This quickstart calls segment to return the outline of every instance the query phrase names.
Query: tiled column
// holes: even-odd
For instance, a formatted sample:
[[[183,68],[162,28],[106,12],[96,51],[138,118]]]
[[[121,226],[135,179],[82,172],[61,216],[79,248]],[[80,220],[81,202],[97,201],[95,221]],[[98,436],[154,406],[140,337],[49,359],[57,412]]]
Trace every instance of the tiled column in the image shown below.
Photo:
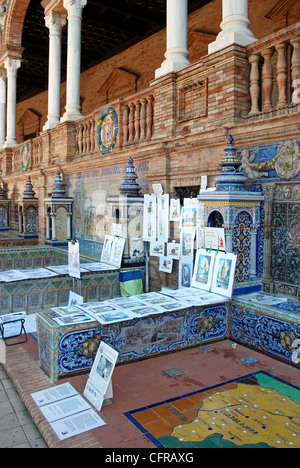
[[[16,136],[16,99],[17,75],[17,71],[21,64],[20,60],[10,59],[9,58],[5,61],[4,65],[7,71],[7,133],[6,140],[4,144],[5,148],[13,147],[17,145]]]
[[[161,68],[157,69],[155,73],[155,78],[158,78],[172,72],[176,72],[190,65],[188,58],[189,54],[187,48],[187,0],[167,0],[167,25],[166,29],[167,35],[167,49],[165,55],[166,60],[162,63]]]
[[[82,117],[80,110],[80,75],[81,53],[81,32],[82,10],[88,0],[64,0],[64,7],[68,13],[68,38],[67,61],[67,86],[66,109],[65,113],[61,119],[61,122],[68,121],[75,121]]]
[[[45,18],[46,25],[49,29],[49,60],[48,83],[48,120],[42,130],[47,130],[53,128],[60,123],[60,89],[61,83],[60,79],[61,75],[61,41],[62,27],[66,22],[66,17],[55,13],[51,11]]]
[[[0,149],[2,149],[5,141],[6,135],[6,74],[5,70],[0,69],[0,74]]]
[[[275,184],[273,183],[263,184],[263,189],[265,206],[264,223],[264,229],[263,233],[264,237],[264,244],[263,253],[264,251],[263,260],[263,272],[261,277],[262,283],[267,285],[267,288],[270,287],[270,283],[272,282],[272,274],[271,270],[272,252],[271,250],[272,246],[272,210],[273,196],[275,188]]]
[[[208,46],[208,53],[211,54],[227,47],[230,45],[236,44],[244,47],[256,41],[252,32],[249,30],[250,22],[248,18],[248,0],[222,0],[222,15],[223,19],[220,26],[222,30],[218,35],[215,41]]]

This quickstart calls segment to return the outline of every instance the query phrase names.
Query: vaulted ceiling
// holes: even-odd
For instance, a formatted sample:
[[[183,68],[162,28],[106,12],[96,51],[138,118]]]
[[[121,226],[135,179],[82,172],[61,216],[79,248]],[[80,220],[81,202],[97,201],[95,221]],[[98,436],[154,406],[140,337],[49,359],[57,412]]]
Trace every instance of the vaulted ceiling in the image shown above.
[[[82,19],[82,28],[81,71],[84,71],[135,44],[164,28],[166,24],[166,0],[87,0],[87,5],[83,8]],[[22,45],[24,49],[22,60],[22,65],[18,72],[17,101],[21,101],[46,90],[48,86],[48,66],[49,32],[45,25],[44,10],[39,0],[31,0],[26,13],[22,33]],[[62,83],[66,78],[67,30],[67,25],[63,28],[62,41]],[[213,0],[188,0],[189,13],[201,8]]]

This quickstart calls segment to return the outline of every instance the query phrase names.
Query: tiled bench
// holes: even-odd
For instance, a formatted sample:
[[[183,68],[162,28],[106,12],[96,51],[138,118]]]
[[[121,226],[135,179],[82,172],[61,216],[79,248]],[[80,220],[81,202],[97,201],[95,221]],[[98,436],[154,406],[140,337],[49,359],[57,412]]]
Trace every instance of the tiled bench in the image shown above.
[[[264,352],[291,363],[294,349],[291,344],[296,340],[300,338],[300,302],[292,301],[288,301],[280,303],[271,307],[257,304],[247,300],[247,295],[234,297],[230,303],[230,316],[229,337],[234,341]]]
[[[96,321],[88,324],[66,325],[58,325],[51,317],[51,310],[37,313],[38,342],[40,365],[43,370],[52,381],[90,371],[100,340],[104,340],[110,346],[117,350],[119,354],[117,365],[165,353],[172,352],[193,346],[228,338],[228,302],[218,304],[196,307],[191,307],[121,322],[116,322],[109,325],[102,325]]]

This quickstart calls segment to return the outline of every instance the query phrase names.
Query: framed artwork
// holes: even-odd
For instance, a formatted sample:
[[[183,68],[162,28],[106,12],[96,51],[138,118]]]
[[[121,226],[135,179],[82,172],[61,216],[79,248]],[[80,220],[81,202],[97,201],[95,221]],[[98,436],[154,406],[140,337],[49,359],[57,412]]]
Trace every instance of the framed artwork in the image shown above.
[[[194,206],[183,206],[181,212],[181,228],[195,228],[197,223],[197,208]]]
[[[152,194],[145,194],[144,197],[143,223],[143,241],[150,241],[156,239],[156,235],[157,231],[156,226],[156,217],[157,213],[156,200],[156,196]]]
[[[180,236],[181,252],[181,258],[182,260],[191,262],[193,261],[194,247],[195,230],[193,229],[182,229],[181,232]]]
[[[235,272],[236,261],[237,255],[230,253],[227,254],[219,252],[216,256],[215,260],[215,264],[213,274],[211,290],[216,293],[231,298],[232,294]]]
[[[167,256],[169,256],[171,258],[178,260],[180,259],[180,255],[181,249],[180,243],[174,241],[172,242],[168,242],[167,245]]]
[[[191,287],[192,276],[193,268],[193,263],[191,262],[180,261],[179,264],[179,288],[186,287]]]
[[[149,254],[153,256],[160,256],[158,257],[164,256],[164,252],[165,248],[164,249],[165,243],[162,241],[151,241],[150,246],[150,250]]]
[[[169,235],[169,194],[164,194],[166,195],[158,195],[157,200],[157,209],[158,229],[157,236],[159,240],[163,239],[167,242]]]
[[[210,290],[211,286],[213,271],[215,259],[215,252],[210,253],[203,249],[197,249],[192,280],[192,286],[201,289],[208,291]]]
[[[165,256],[159,258],[159,271],[161,271],[167,273],[171,273],[172,271],[173,263],[173,259],[169,257]]]
[[[196,231],[196,241],[197,249],[204,249],[205,247],[205,228],[201,226],[197,226]]]
[[[180,199],[175,199],[171,198],[170,201],[170,221],[180,221],[181,206],[180,205]]]

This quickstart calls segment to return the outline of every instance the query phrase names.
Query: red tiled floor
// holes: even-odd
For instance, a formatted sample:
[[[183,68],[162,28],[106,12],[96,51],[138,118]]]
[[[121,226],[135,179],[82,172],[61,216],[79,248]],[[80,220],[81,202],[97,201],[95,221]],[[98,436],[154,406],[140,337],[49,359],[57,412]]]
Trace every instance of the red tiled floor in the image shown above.
[[[234,348],[230,340],[212,344],[210,352],[200,347],[116,367],[113,374],[113,403],[102,407],[100,414],[106,425],[75,437],[60,442],[33,402],[30,394],[53,385],[38,366],[37,345],[30,337],[28,343],[7,348],[7,361],[4,366],[37,426],[49,447],[62,447],[71,448],[75,447],[136,448],[155,448],[155,445],[123,414],[130,411],[226,382],[257,371],[262,370],[293,385],[300,387],[300,374],[299,369],[271,358],[239,345]],[[83,375],[66,379],[82,394],[88,377]],[[185,373],[181,376],[170,378],[163,372],[174,367]],[[243,362],[239,359],[248,356],[254,357],[258,361],[250,364]],[[54,384],[65,383],[65,379]],[[191,415],[193,404],[193,397],[191,403]]]

